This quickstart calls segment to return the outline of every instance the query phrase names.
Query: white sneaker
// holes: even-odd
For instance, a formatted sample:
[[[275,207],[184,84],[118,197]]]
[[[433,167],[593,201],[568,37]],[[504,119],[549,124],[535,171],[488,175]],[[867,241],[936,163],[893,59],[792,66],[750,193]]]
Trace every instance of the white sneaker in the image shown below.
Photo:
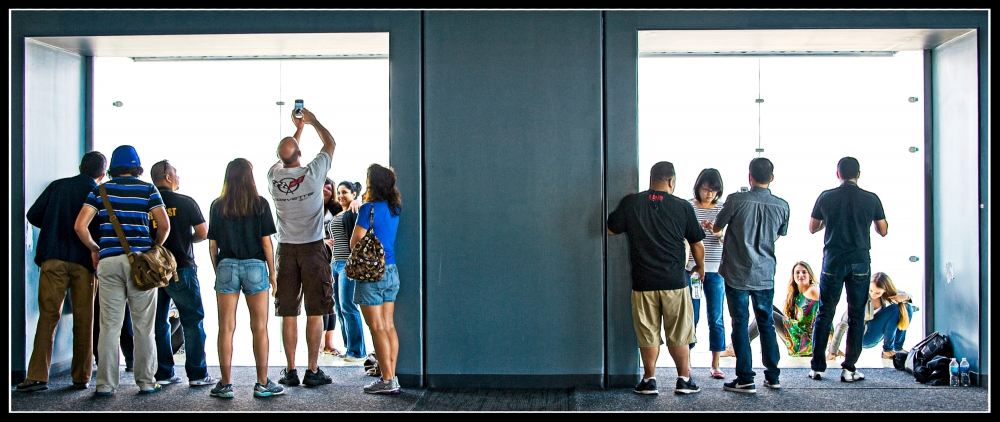
[[[345,362],[350,363],[364,362],[367,358],[365,357],[356,357],[347,355],[343,358]]]
[[[219,381],[209,375],[205,375],[207,376],[203,379],[189,380],[189,386],[199,386],[212,385],[217,383]]]
[[[807,376],[811,379],[818,380],[822,380],[823,378],[823,372],[819,372],[814,370],[810,370]]]
[[[853,371],[853,372],[843,368],[841,375],[841,382],[852,382],[864,380],[865,378],[864,374],[858,370]]]

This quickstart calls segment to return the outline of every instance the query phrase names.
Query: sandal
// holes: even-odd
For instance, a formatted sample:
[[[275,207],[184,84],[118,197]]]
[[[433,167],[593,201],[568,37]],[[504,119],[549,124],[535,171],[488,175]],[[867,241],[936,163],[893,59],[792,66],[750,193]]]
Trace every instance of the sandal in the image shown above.
[[[892,359],[894,356],[896,352],[894,351],[883,351],[881,355],[882,359]]]
[[[722,371],[717,368],[712,368],[711,371],[711,377],[715,379],[724,379],[725,375]]]
[[[335,349],[324,349],[322,353],[327,354],[339,357],[340,356],[344,354],[338,350],[334,348]]]

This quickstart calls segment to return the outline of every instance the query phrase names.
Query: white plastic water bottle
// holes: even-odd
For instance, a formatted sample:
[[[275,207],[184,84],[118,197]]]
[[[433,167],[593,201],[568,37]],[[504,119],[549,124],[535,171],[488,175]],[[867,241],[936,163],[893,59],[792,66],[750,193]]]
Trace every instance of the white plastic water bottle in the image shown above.
[[[691,276],[692,299],[702,299],[703,290],[702,281],[701,281],[697,272],[693,272]]]
[[[954,358],[952,358],[949,367],[950,381],[950,385],[954,387],[960,386],[960,366],[958,361]]]
[[[963,358],[960,363],[959,367],[960,377],[960,385],[964,387],[971,386],[970,374],[969,373],[969,363],[966,358]]]

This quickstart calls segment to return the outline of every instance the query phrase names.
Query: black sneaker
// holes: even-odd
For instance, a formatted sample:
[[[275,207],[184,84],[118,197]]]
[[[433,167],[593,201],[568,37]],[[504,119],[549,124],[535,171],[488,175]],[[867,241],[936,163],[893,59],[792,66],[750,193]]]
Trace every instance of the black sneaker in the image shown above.
[[[675,388],[675,394],[689,394],[698,393],[701,389],[694,383],[693,378],[690,378],[686,381],[678,377]]]
[[[331,384],[333,379],[324,373],[321,368],[317,368],[317,372],[313,372],[307,369],[304,377],[303,378],[303,384],[306,386],[316,386],[326,384]]]
[[[648,380],[642,381],[635,387],[634,392],[638,394],[651,395],[657,395],[658,393],[655,377]]]
[[[30,392],[46,390],[47,388],[47,382],[43,382],[31,380],[26,380],[16,385],[16,391],[23,392]]]
[[[756,393],[756,388],[754,383],[752,382],[745,384],[738,383],[738,379],[729,382],[725,383],[723,389],[727,391],[752,394]]]
[[[277,383],[292,386],[299,386],[300,382],[296,369],[286,370],[288,369],[284,369],[280,371],[281,377]]]

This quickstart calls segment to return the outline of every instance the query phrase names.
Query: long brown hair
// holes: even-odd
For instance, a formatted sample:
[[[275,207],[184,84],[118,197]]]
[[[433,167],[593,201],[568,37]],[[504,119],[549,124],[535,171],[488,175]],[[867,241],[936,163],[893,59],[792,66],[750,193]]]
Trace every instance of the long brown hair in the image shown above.
[[[873,275],[872,280],[878,288],[885,290],[881,297],[884,307],[887,304],[898,304],[900,316],[897,326],[899,330],[906,330],[910,322],[905,303],[899,303],[890,298],[899,294],[889,276],[883,272],[878,272]]]
[[[262,199],[259,195],[254,182],[252,172],[252,164],[244,158],[236,158],[228,164],[226,171],[221,195],[213,202],[213,206],[218,207],[219,215],[228,219],[239,219],[259,214],[263,211]]]
[[[799,292],[797,283],[795,281],[795,270],[797,266],[803,266],[808,272],[810,284],[813,285],[818,284],[813,271],[809,265],[803,261],[799,261],[793,265],[785,303],[784,312],[786,316],[791,317],[794,315],[796,297],[803,292]]]
[[[382,166],[378,164],[372,164],[368,167],[367,174],[367,189],[363,197],[364,202],[375,202],[386,201],[390,212],[390,215],[394,217],[399,215],[401,208],[401,195],[396,185],[396,176],[393,170]]]

